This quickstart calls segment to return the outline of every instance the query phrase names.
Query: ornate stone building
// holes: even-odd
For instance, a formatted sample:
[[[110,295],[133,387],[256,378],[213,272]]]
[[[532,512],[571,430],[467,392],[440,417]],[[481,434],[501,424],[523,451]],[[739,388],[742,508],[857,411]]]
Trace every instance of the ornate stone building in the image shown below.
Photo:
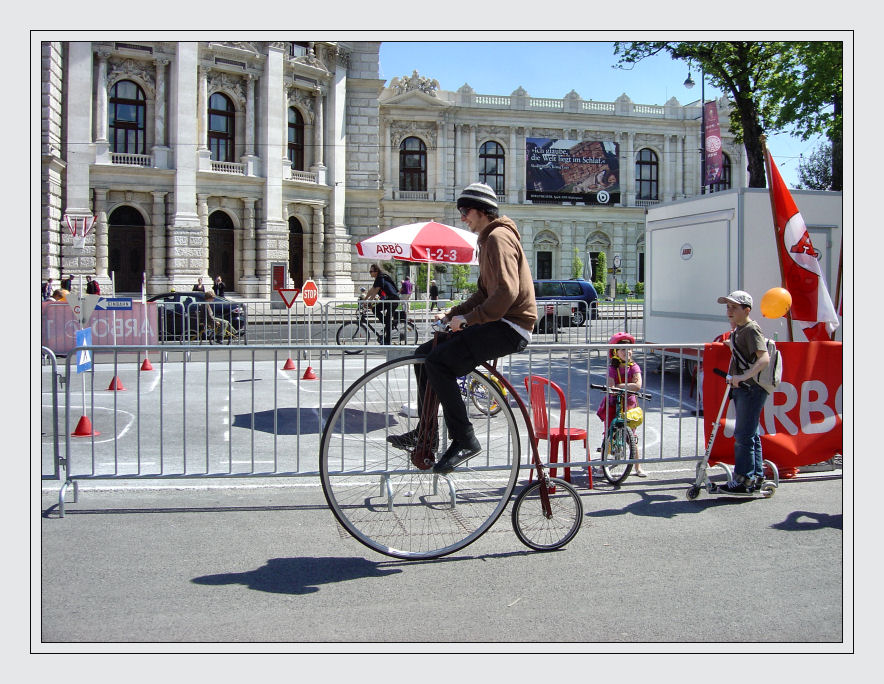
[[[197,277],[223,276],[228,290],[245,297],[269,297],[271,263],[287,264],[290,285],[313,277],[324,296],[352,295],[350,231],[375,232],[379,206],[377,97],[384,83],[378,80],[378,43],[204,42],[100,42],[42,42],[42,278],[92,273],[108,292],[112,277],[117,292],[139,292],[144,273],[148,293],[191,287]],[[83,248],[77,248],[64,218],[95,216],[95,225]]]
[[[584,264],[583,276],[587,277],[600,252],[605,252],[609,268],[618,254],[622,265],[617,280],[631,286],[644,279],[644,219],[647,206],[700,194],[700,102],[683,106],[673,97],[663,106],[634,104],[625,93],[613,103],[584,100],[573,90],[561,99],[535,98],[520,88],[508,96],[477,94],[466,84],[456,92],[440,91],[436,82],[413,72],[411,77],[395,78],[380,96],[380,136],[383,150],[381,228],[430,219],[460,226],[455,200],[460,188],[479,179],[497,189],[502,212],[517,221],[535,278],[570,278],[575,251]],[[576,150],[601,149],[600,141],[619,151],[619,196],[606,203],[595,201],[556,201],[531,199],[525,152],[531,138],[570,141]],[[722,127],[724,177],[711,191],[746,186],[744,151]],[[728,120],[728,103],[724,99],[718,103],[721,121]]]
[[[190,288],[198,277],[222,276],[229,292],[241,297],[267,298],[271,291],[271,265],[286,264],[291,286],[314,278],[324,297],[350,297],[367,279],[367,263],[356,260],[354,242],[387,227],[429,219],[460,225],[454,202],[460,188],[479,179],[494,186],[500,198],[502,211],[517,221],[536,277],[570,277],[576,248],[586,274],[599,253],[621,257],[620,283],[643,281],[644,217],[647,205],[695,195],[700,192],[700,107],[671,100],[662,106],[634,104],[625,94],[612,103],[583,100],[574,90],[561,99],[533,98],[521,88],[508,96],[477,94],[466,84],[456,92],[441,91],[437,82],[414,73],[386,84],[378,78],[380,42],[42,42],[42,154],[41,277],[95,275],[105,292],[140,292],[143,273],[148,293]],[[616,149],[618,193],[605,201],[550,201],[531,193],[525,151],[534,139],[568,142],[587,155]],[[744,152],[724,132],[725,178],[720,187],[745,187]],[[83,247],[75,245],[64,218],[95,216],[95,224]],[[567,176],[596,182],[579,169]],[[726,102],[720,102],[721,121],[727,120]]]

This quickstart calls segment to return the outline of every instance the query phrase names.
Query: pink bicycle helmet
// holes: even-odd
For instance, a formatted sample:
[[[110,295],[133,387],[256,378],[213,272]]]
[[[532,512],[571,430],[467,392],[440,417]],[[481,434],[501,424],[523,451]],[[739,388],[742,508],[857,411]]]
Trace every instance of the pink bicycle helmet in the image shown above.
[[[635,344],[635,338],[627,332],[617,332],[608,340],[608,344],[623,344],[627,343],[631,344]]]

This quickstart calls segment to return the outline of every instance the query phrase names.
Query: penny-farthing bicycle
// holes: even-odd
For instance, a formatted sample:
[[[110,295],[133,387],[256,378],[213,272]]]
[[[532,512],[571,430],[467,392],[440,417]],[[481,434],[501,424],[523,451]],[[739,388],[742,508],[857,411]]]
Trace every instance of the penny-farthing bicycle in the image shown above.
[[[509,400],[516,404],[526,428],[537,479],[518,493],[512,508],[512,524],[520,541],[538,551],[558,549],[575,537],[583,520],[582,500],[568,482],[549,477],[540,459],[528,410],[514,388],[496,369],[485,363],[480,366],[493,383],[474,370],[466,379],[484,384],[488,392],[489,407],[473,410],[470,417],[483,451],[445,476],[432,472],[434,454],[441,455],[449,445],[437,399],[429,388],[423,405],[426,414],[422,421],[417,413],[418,389],[415,370],[425,359],[412,356],[389,361],[367,372],[344,392],[328,418],[320,444],[320,475],[325,497],[334,515],[347,532],[363,544],[383,554],[405,559],[424,559],[440,557],[462,549],[485,533],[504,511],[519,480],[522,447],[517,420]],[[406,433],[420,427],[414,449],[395,449],[386,438]],[[489,410],[493,404],[501,410]]]

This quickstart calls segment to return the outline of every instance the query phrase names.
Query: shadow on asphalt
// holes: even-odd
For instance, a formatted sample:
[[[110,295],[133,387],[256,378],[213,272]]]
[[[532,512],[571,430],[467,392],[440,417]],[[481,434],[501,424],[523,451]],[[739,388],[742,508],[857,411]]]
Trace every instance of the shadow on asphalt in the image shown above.
[[[271,593],[301,595],[318,592],[321,585],[366,578],[379,578],[403,572],[401,569],[380,567],[382,563],[356,557],[334,557],[328,558],[300,557],[298,558],[276,558],[268,560],[266,564],[258,569],[239,573],[226,573],[197,577],[191,580],[195,584],[210,586],[216,586],[240,584],[252,589]]]
[[[772,525],[771,528],[788,531],[810,531],[828,528],[843,530],[843,514],[832,515],[815,513],[804,511],[796,511],[789,514],[783,522]]]

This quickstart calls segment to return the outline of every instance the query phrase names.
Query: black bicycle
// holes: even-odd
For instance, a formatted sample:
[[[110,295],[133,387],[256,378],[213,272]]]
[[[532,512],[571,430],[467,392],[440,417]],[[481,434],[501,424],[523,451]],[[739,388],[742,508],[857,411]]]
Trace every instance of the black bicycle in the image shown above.
[[[336,344],[341,345],[357,345],[366,346],[370,344],[383,345],[384,332],[383,324],[378,321],[372,321],[373,314],[368,303],[360,303],[355,320],[345,322],[338,329],[336,333]],[[418,342],[418,331],[413,321],[404,318],[406,312],[397,310],[392,313],[396,317],[393,322],[390,345],[416,346]],[[362,350],[344,350],[349,354],[360,354]]]

